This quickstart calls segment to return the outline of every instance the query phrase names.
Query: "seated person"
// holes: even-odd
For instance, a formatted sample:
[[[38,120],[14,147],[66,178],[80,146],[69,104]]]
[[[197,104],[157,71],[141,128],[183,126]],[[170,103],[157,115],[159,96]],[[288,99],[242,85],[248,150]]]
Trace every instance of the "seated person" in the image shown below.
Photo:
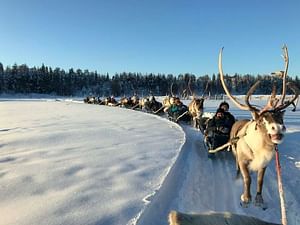
[[[230,131],[232,126],[235,122],[235,118],[229,111],[229,104],[225,101],[224,101],[220,103],[219,108],[222,108],[224,111],[224,116],[226,120],[226,122],[230,128]]]
[[[175,97],[174,99],[174,103],[169,107],[167,111],[169,119],[177,122],[179,116],[180,118],[180,120],[188,121],[191,119],[186,117],[188,117],[188,116],[187,112],[185,115],[184,113],[188,111],[188,107],[183,104],[178,97]],[[180,117],[181,116],[183,117]]]
[[[155,112],[161,108],[162,107],[162,103],[157,101],[156,100],[154,96],[152,94],[149,98],[149,103],[148,108],[149,106],[149,111],[154,112]]]
[[[208,121],[207,127],[204,134],[205,136],[205,141],[208,146],[209,149],[214,149],[226,143],[229,139],[230,131],[231,127],[230,124],[226,118],[224,114],[225,113],[223,109],[219,108],[213,118]]]

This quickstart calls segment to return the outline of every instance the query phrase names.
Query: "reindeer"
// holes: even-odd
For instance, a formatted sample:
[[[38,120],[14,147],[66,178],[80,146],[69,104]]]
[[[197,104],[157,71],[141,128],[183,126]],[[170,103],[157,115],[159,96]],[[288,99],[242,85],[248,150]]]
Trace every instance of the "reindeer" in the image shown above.
[[[143,98],[139,99],[138,105],[139,109],[147,111],[145,109],[147,105],[149,102],[149,97],[141,97]]]
[[[97,104],[97,100],[95,96],[88,96],[84,99],[84,103],[91,104]]]
[[[171,105],[174,104],[175,95],[173,93],[173,87],[174,83],[172,81],[170,89],[171,94],[168,95],[163,99],[161,108],[159,109],[155,112],[154,112],[155,114],[161,111],[162,110],[166,113]]]
[[[131,98],[127,97],[125,97],[125,96],[121,98],[119,102],[119,104],[121,107],[130,108],[134,105],[133,104]]]
[[[272,159],[274,155],[276,145],[282,143],[284,135],[286,129],[283,122],[284,110],[298,98],[299,90],[294,84],[290,83],[286,84],[286,80],[288,64],[287,46],[284,46],[285,71],[283,77],[283,85],[281,99],[276,97],[276,90],[274,85],[272,94],[266,106],[260,110],[256,107],[250,104],[249,99],[259,84],[259,81],[252,86],[245,97],[245,105],[238,102],[236,98],[232,96],[228,89],[224,80],[224,76],[222,66],[222,48],[219,55],[219,70],[221,82],[225,92],[232,102],[240,109],[250,111],[252,115],[252,120],[241,120],[234,123],[230,135],[230,141],[226,144],[210,152],[215,152],[227,146],[231,146],[233,154],[235,155],[238,169],[243,177],[243,192],[241,196],[241,203],[246,207],[251,201],[251,195],[250,190],[251,180],[250,171],[257,171],[257,191],[255,199],[255,205],[259,206],[263,206],[262,190],[265,171],[268,164]],[[284,101],[286,93],[286,85],[294,92],[295,96],[290,101]]]
[[[200,120],[203,112],[204,98],[198,98],[193,95],[193,99],[192,100],[188,106],[188,109],[191,116],[192,117],[193,125],[195,128],[200,129]]]
[[[132,105],[131,109],[141,108],[140,105],[141,107],[140,99],[138,95],[136,94],[134,94],[130,99],[132,103],[133,107]]]
[[[104,105],[109,106],[118,106],[119,105],[115,98],[112,96],[110,96],[104,99]]]
[[[191,86],[191,76],[188,83],[188,89],[192,96],[192,100],[188,106],[188,110],[190,115],[192,119],[192,123],[195,128],[200,130],[200,123],[201,117],[203,113],[204,98],[202,98],[196,97],[196,95],[194,91],[192,91]]]
[[[154,95],[151,94],[149,97],[145,98],[147,100],[144,103],[143,108],[141,108],[147,112],[151,113],[155,113],[156,114],[160,112],[158,110],[162,111],[161,110],[163,106],[163,104],[162,103],[157,101],[154,96]]]

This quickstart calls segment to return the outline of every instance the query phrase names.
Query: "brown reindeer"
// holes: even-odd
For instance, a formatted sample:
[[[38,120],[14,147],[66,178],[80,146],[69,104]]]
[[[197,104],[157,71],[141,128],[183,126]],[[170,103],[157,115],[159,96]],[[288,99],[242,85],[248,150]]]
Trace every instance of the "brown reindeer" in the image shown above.
[[[190,93],[192,96],[192,100],[188,106],[189,113],[192,118],[192,121],[193,125],[195,128],[200,130],[200,122],[203,111],[204,105],[204,98],[202,97],[196,97],[196,95],[194,91],[192,91],[191,84],[191,76],[189,79],[188,85],[188,89]]]
[[[245,98],[245,105],[238,102],[236,98],[232,96],[228,89],[224,80],[224,76],[222,66],[222,49],[219,55],[219,68],[221,83],[227,95],[236,106],[240,109],[250,111],[252,115],[252,120],[242,120],[238,121],[233,125],[230,136],[230,141],[226,145],[232,145],[232,150],[236,158],[237,164],[243,178],[243,188],[244,190],[241,196],[241,203],[245,206],[250,203],[251,199],[250,187],[251,181],[250,170],[258,172],[257,179],[257,191],[255,199],[255,204],[259,206],[263,204],[262,192],[263,182],[265,171],[268,164],[272,159],[275,151],[275,146],[283,141],[284,133],[286,129],[283,122],[284,110],[287,107],[298,98],[299,93],[299,89],[291,83],[286,84],[286,80],[288,64],[288,56],[286,46],[284,46],[285,71],[283,77],[283,85],[281,99],[276,98],[275,87],[266,106],[260,110],[249,103],[249,99],[260,82],[255,83],[248,92]],[[286,86],[290,88],[295,94],[294,98],[289,101],[284,101],[286,93]]]
[[[128,97],[125,96],[121,98],[119,102],[119,104],[121,107],[130,108],[134,105],[133,104],[131,99],[132,98]]]
[[[200,129],[200,120],[203,112],[204,98],[198,98],[194,96],[193,97],[193,98],[189,105],[188,104],[188,109],[191,116],[192,117],[193,125],[195,128]]]

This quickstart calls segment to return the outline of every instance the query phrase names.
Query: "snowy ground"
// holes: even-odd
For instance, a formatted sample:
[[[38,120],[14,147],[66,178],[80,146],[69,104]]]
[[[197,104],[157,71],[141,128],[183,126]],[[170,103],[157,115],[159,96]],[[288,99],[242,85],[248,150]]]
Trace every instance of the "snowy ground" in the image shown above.
[[[118,108],[94,105],[80,104],[74,101],[37,100],[10,99],[0,101],[0,197],[1,225],[15,224],[22,225],[36,224],[91,225],[135,224],[140,225],[166,225],[168,211],[175,210],[186,212],[229,211],[235,213],[250,215],[271,222],[280,223],[280,209],[274,160],[269,166],[266,173],[263,194],[269,208],[263,211],[253,206],[246,209],[239,207],[239,199],[242,189],[242,180],[235,180],[235,163],[230,154],[222,153],[214,160],[208,159],[204,150],[201,134],[189,125],[180,126],[160,117],[136,111]],[[288,109],[285,116],[287,131],[284,143],[279,146],[281,158],[283,182],[285,192],[288,220],[289,224],[300,224],[300,195],[298,189],[300,185],[300,117],[300,111],[292,112]],[[214,111],[220,101],[205,101],[205,111]],[[238,119],[248,117],[249,113],[238,110],[232,106],[231,111]]]

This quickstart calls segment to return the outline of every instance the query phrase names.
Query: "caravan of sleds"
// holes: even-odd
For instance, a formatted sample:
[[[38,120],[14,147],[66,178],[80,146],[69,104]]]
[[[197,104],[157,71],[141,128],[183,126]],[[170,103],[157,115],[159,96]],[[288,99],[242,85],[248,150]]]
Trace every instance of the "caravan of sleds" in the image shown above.
[[[89,96],[84,99],[84,103],[123,107],[136,110],[138,109],[150,113],[161,115],[167,115],[168,119],[174,122],[189,122],[203,134],[205,146],[207,147],[209,157],[219,151],[228,151],[232,152],[236,160],[237,172],[243,177],[243,192],[241,195],[241,206],[248,207],[252,200],[250,190],[251,180],[250,171],[257,171],[257,188],[254,203],[257,206],[266,209],[262,195],[263,180],[266,168],[277,150],[277,145],[283,141],[284,133],[286,129],[284,125],[284,111],[288,106],[293,105],[294,107],[292,111],[296,110],[300,90],[291,82],[286,83],[289,59],[286,45],[283,48],[284,53],[283,57],[285,62],[285,70],[273,73],[272,74],[282,80],[282,92],[278,97],[276,94],[276,87],[274,83],[272,92],[266,105],[260,108],[250,103],[250,98],[261,81],[256,82],[249,90],[245,96],[244,104],[239,102],[237,98],[232,95],[227,87],[222,68],[222,48],[219,55],[219,67],[220,79],[224,90],[227,96],[239,109],[251,112],[252,119],[237,120],[228,112],[229,104],[226,102],[222,102],[216,112],[212,113],[204,112],[204,105],[205,97],[197,97],[193,96],[191,101],[188,106],[184,105],[179,97],[172,95],[166,96],[162,102],[158,102],[152,94],[148,97],[139,99],[137,95],[130,97],[124,97],[117,101],[113,97],[109,97],[102,100],[93,96]],[[207,215],[197,214],[184,214],[172,211],[169,216],[170,225],[185,225],[208,224]],[[263,221],[248,217],[237,215],[233,215],[234,220],[230,221],[223,214],[215,221],[219,224],[267,224]],[[228,113],[232,116],[229,122],[224,124],[225,119],[221,122],[221,126],[217,126],[218,114],[222,117],[228,117]],[[287,87],[293,92],[294,96],[286,101],[286,93]],[[283,225],[287,224],[286,219],[285,210],[281,209]],[[278,185],[281,202],[283,200],[282,185]],[[281,203],[281,208],[285,205]]]
[[[154,95],[151,95],[147,97],[139,98],[138,95],[134,95],[130,97],[123,97],[118,101],[112,96],[102,99],[98,97],[92,96],[88,96],[84,99],[84,103],[91,104],[96,104],[110,106],[116,106],[136,110],[140,110],[149,113],[160,115],[166,114],[169,120],[176,122],[183,121],[188,122],[192,120],[197,124],[199,124],[199,120],[203,112],[203,106],[204,98],[193,97],[191,103],[187,106],[183,104],[179,97],[171,95],[165,97],[162,102],[157,101]]]

